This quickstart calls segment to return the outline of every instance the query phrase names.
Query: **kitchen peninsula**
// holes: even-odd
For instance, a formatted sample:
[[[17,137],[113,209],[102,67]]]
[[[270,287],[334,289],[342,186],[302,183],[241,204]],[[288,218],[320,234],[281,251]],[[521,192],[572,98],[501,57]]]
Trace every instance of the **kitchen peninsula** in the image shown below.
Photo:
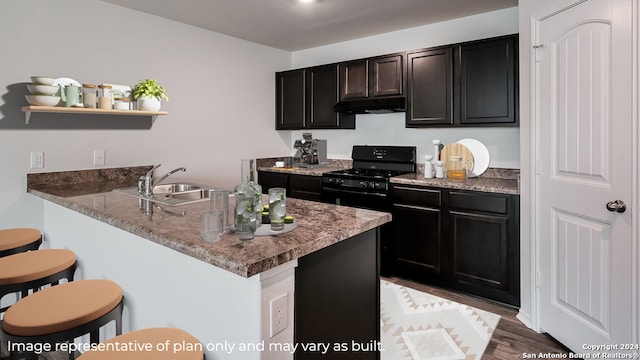
[[[391,220],[390,214],[367,210],[293,199],[288,200],[288,213],[294,216],[299,226],[295,231],[277,236],[266,236],[243,242],[233,233],[225,233],[219,242],[207,243],[200,238],[200,212],[208,210],[209,201],[175,207],[162,207],[111,191],[117,188],[134,186],[139,176],[150,168],[139,167],[38,174],[27,174],[28,192],[43,199],[45,247],[70,249],[77,253],[79,266],[76,279],[107,278],[118,282],[124,290],[125,308],[123,317],[124,331],[157,326],[182,327],[200,340],[209,359],[292,359],[295,345],[317,345],[305,351],[298,350],[297,359],[318,358],[326,345],[355,341],[366,345],[379,339],[379,272],[377,256],[378,227]],[[283,298],[286,312],[276,321],[286,323],[282,331],[271,325],[272,301]],[[366,330],[361,337],[334,321],[342,321]],[[378,352],[355,352],[353,359],[378,359]],[[325,356],[332,357],[330,348]]]

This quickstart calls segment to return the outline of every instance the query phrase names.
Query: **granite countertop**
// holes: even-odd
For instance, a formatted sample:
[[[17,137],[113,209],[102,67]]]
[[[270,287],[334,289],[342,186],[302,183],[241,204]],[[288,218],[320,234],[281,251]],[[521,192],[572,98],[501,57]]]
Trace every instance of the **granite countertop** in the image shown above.
[[[464,181],[451,181],[446,179],[424,178],[424,172],[419,168],[419,172],[394,177],[390,179],[390,183],[420,186],[437,187],[442,188],[477,191],[507,194],[519,194],[519,171],[512,169],[488,169],[486,173],[478,177],[468,179]]]
[[[419,163],[417,166],[417,172],[389,178],[391,183],[455,189],[498,193],[511,194],[519,194],[519,169],[488,168],[485,173],[478,177],[474,178],[470,178],[464,181],[452,181],[445,179],[428,179],[424,178],[424,164]],[[351,160],[343,160],[329,159],[326,166],[320,166],[309,168],[278,168],[274,167],[275,161],[280,161],[284,158],[266,158],[257,160],[257,168],[261,171],[278,172],[292,174],[296,174],[316,176],[322,176],[323,173],[331,171],[351,168],[352,164]]]
[[[138,177],[151,167],[143,167],[78,171],[54,173],[27,174],[28,191],[33,195],[86,215],[121,229],[206,262],[244,277],[250,277],[366,231],[391,221],[391,215],[387,213],[295,199],[287,199],[287,213],[294,216],[299,226],[294,231],[276,236],[261,236],[249,241],[240,241],[236,234],[227,231],[218,242],[204,242],[200,235],[200,213],[209,209],[209,201],[172,207],[166,206],[153,206],[151,213],[143,211],[144,205],[137,198],[113,192],[114,189],[136,185]],[[233,202],[231,197],[230,206],[232,212]]]
[[[263,159],[257,159],[256,165],[258,171],[278,172],[282,173],[293,174],[317,176],[322,176],[323,173],[338,170],[348,169],[352,167],[352,160],[328,159],[326,165],[316,165],[312,167],[297,167],[279,168],[275,167],[275,161],[283,161],[283,158],[265,158]]]

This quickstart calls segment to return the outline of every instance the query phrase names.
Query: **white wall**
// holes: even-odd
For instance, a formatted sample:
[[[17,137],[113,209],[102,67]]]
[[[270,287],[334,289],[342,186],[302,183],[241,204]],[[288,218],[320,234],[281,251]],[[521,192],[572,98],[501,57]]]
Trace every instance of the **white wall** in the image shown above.
[[[501,10],[457,19],[345,42],[299,51],[293,53],[293,67],[298,68],[392,53],[510,34],[519,33],[518,18],[518,7]],[[418,147],[418,159],[424,155],[433,153],[432,139],[439,139],[446,144],[465,138],[475,138],[481,141],[487,146],[491,156],[491,167],[520,168],[519,128],[425,129],[406,129],[404,123],[405,112],[404,113],[357,115],[355,131],[316,130],[312,131],[314,138],[327,139],[329,156],[335,158],[350,158],[352,144],[402,145],[414,145]],[[292,141],[301,137],[302,131],[289,131]]]
[[[93,168],[93,149],[103,149],[106,153],[106,167],[141,165],[162,163],[161,173],[184,165],[188,171],[174,176],[231,189],[240,177],[240,159],[267,156],[278,156],[288,152],[290,146],[274,130],[274,71],[290,67],[291,54],[286,52],[94,0],[3,0],[0,8],[0,114],[0,227],[31,226],[42,227],[42,202],[26,196],[26,173]],[[48,129],[47,118],[40,115],[29,125],[24,125],[24,114],[18,109],[27,104],[23,96],[31,75],[72,78],[82,83],[111,83],[132,85],[142,78],[155,78],[167,89],[170,100],[162,105],[169,115],[159,117],[151,129],[140,130],[104,129],[100,130],[74,129]],[[29,170],[29,155],[31,151],[44,151],[46,167],[42,170]],[[115,117],[100,121],[114,124],[123,120]]]

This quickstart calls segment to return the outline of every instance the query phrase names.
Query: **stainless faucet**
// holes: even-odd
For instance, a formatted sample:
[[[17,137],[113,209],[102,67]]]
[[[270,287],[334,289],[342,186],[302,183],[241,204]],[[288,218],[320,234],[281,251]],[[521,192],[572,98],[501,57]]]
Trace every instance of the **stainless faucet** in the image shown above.
[[[168,172],[168,173],[164,175],[154,183],[152,187],[158,185],[167,178],[173,174],[179,171],[186,171],[186,168],[184,167],[181,167],[177,168]]]
[[[181,171],[186,171],[186,167],[181,167],[173,170],[162,176],[161,178],[154,182],[153,179],[153,174],[154,170],[161,166],[161,163],[152,167],[145,175],[140,177],[138,183],[138,193],[147,197],[153,196],[153,188],[157,185],[176,172]]]
[[[138,180],[138,194],[143,195],[148,197],[152,195],[152,191],[153,171],[162,165],[160,164],[152,167],[145,175],[141,176]]]

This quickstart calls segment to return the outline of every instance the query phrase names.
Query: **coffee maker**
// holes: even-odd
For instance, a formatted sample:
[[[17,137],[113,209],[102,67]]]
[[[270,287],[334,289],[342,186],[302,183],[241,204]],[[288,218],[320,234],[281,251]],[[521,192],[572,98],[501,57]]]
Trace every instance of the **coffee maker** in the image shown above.
[[[313,139],[311,133],[303,133],[303,139],[296,140],[293,147],[296,151],[293,160],[294,166],[303,167],[325,166],[327,163],[327,140]]]

